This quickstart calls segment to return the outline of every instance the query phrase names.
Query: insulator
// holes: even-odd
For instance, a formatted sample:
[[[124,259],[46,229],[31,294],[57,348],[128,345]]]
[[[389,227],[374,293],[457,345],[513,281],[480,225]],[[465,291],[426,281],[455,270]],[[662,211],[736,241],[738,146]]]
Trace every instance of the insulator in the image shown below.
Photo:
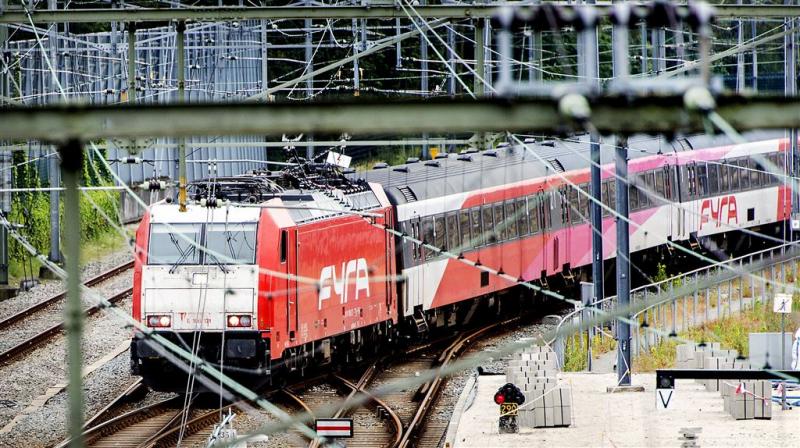
[[[130,156],[128,156],[121,159],[120,158],[120,162],[127,164],[139,164],[143,162],[142,158],[138,157]]]

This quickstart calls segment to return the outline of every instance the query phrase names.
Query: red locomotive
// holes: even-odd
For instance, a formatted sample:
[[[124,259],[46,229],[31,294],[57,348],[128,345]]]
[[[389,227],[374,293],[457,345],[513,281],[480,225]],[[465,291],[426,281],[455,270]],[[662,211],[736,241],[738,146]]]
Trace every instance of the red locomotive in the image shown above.
[[[360,176],[323,164],[305,164],[279,172],[215,179],[193,184],[187,212],[179,212],[177,203],[163,202],[153,205],[138,227],[134,284],[133,318],[233,375],[266,380],[331,363],[347,363],[376,352],[399,337],[424,336],[435,328],[461,325],[478,313],[495,312],[502,306],[498,295],[517,284],[473,267],[478,263],[526,282],[574,281],[586,277],[591,260],[589,202],[562,179],[588,190],[588,146],[586,142],[543,141],[535,144],[440,155],[429,161],[411,160],[400,166],[379,165]],[[779,178],[768,174],[752,156],[759,153],[782,169],[787,140],[772,139],[741,145],[720,145],[702,136],[668,143],[658,139],[631,139],[630,179],[652,194],[630,187],[631,252],[651,251],[668,240],[690,244],[709,237],[727,241],[724,234],[745,227],[775,234],[790,213],[790,194]],[[137,333],[131,343],[131,368],[156,390],[183,390],[186,376]],[[602,201],[613,209],[615,185],[612,165],[603,166]],[[615,257],[615,219],[604,216],[604,258]],[[457,257],[434,251],[412,241],[423,241]],[[603,148],[603,159],[612,161],[613,148]],[[396,238],[386,227],[403,234]],[[549,162],[545,165],[530,150]]]

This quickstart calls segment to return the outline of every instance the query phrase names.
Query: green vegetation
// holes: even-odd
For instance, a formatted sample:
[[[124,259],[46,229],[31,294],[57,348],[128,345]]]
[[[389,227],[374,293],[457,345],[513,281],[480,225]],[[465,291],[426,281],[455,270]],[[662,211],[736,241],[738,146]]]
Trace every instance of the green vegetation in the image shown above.
[[[572,334],[566,341],[563,372],[573,372],[586,370],[587,366],[587,362],[586,333],[581,333],[578,335]],[[593,358],[597,358],[601,355],[616,349],[617,343],[613,338],[603,335],[595,335],[592,339],[592,350]]]
[[[82,262],[94,259],[114,249],[121,247],[122,240],[103,215],[116,219],[120,193],[105,191],[88,191],[82,193],[80,202],[81,224],[80,234],[84,251]],[[19,226],[18,231],[41,253],[48,254],[50,249],[50,201],[48,192],[22,192],[14,195],[9,221]],[[36,188],[42,186],[42,179],[46,177],[45,164],[27,163],[24,151],[16,151],[13,155],[13,162],[15,166],[12,171],[13,183],[14,188]],[[9,275],[12,282],[24,277],[38,274],[39,264],[20,244],[10,238],[9,253]],[[96,186],[112,185],[110,174],[103,165],[91,158],[85,158],[81,185]],[[60,209],[62,227],[61,230],[62,240],[65,236],[63,222],[64,207],[62,202]]]
[[[780,315],[773,312],[771,302],[759,304],[754,308],[739,314],[729,316],[680,333],[679,338],[688,340],[710,342],[719,342],[725,349],[735,349],[744,356],[749,356],[749,333],[756,332],[773,332],[780,331]],[[652,347],[645,353],[639,354],[633,362],[635,372],[646,372],[661,368],[674,367],[676,340],[666,340]],[[799,321],[797,312],[788,316],[786,327],[791,333],[796,329]],[[798,304],[794,301],[794,311],[798,311]]]

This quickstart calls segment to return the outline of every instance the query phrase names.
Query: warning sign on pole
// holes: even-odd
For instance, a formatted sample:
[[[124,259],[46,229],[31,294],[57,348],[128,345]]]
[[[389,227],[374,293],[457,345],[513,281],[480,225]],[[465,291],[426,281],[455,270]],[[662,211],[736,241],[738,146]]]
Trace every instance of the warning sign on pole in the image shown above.
[[[773,307],[773,311],[776,313],[790,313],[792,309],[792,294],[787,294],[779,293],[775,295]]]

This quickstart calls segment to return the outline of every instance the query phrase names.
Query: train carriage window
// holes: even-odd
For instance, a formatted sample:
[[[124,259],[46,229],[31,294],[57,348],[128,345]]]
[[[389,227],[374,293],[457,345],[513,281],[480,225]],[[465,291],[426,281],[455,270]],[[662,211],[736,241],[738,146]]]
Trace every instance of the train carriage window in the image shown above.
[[[459,244],[458,218],[458,215],[454,214],[451,214],[446,217],[447,237],[448,244],[447,245],[448,251],[458,254]]]
[[[696,197],[704,197],[710,193],[709,186],[709,175],[706,164],[703,161],[702,163],[695,165],[695,172],[697,181],[696,186]]]
[[[612,210],[616,210],[616,181],[617,180],[613,179],[609,181],[608,189],[609,201],[609,208]]]
[[[506,202],[505,207],[505,226],[507,230],[507,235],[508,239],[512,239],[519,236],[517,222],[517,211],[514,200]],[[524,209],[520,210],[524,213]]]
[[[470,210],[471,220],[471,240],[470,247],[476,247],[480,246],[484,244],[484,236],[482,231],[481,220],[481,209],[479,205],[478,207],[474,207]]]
[[[425,217],[422,222],[423,226],[422,227],[423,232],[422,235],[423,236],[422,240],[424,244],[433,245],[434,243],[434,226],[432,217]],[[434,253],[430,248],[426,247],[424,248],[425,259],[431,259]]]
[[[495,234],[493,214],[493,208],[491,204],[486,204],[482,206],[482,211],[483,231],[484,239],[486,244],[492,244],[497,242],[497,235]]]
[[[749,164],[747,159],[740,159],[738,162],[740,169],[736,170],[740,173],[740,189],[744,190],[748,190],[750,187],[750,171],[746,168],[749,168]]]
[[[784,153],[780,152],[778,153],[774,153],[771,158],[776,168],[769,171],[773,174],[771,174],[771,181],[774,186],[780,184],[783,177],[781,176],[785,171],[785,158]]]
[[[507,240],[507,231],[506,224],[504,221],[503,204],[494,204],[494,230],[498,241],[503,241]]]
[[[696,171],[694,164],[686,166],[680,168],[684,182],[683,191],[687,198],[692,198],[696,197],[698,190]]]
[[[729,167],[724,160],[722,165],[714,164],[719,168],[720,176],[720,193],[728,192],[731,188],[730,179],[730,171]]]
[[[632,211],[638,210],[639,206],[639,200],[638,189],[635,184],[635,182],[630,182],[628,186],[629,194],[629,210]]]
[[[288,231],[282,229],[280,237],[280,262],[284,264],[287,260],[288,252]]]
[[[728,170],[730,175],[730,191],[738,191],[740,188],[740,171],[737,163],[737,161],[729,162]]]
[[[471,228],[470,219],[470,214],[469,210],[461,210],[459,216],[460,226],[460,236],[461,252],[466,250],[471,246],[470,239],[470,232]]]
[[[750,170],[749,174],[750,178],[750,186],[752,189],[756,189],[760,187],[761,181],[760,168],[756,161],[748,158],[748,167]]]
[[[579,195],[574,187],[568,186],[566,189],[566,195],[562,195],[562,201],[565,201],[562,208],[563,212],[563,222],[577,222],[579,218],[578,213],[572,208],[574,207],[579,209]]]
[[[541,226],[542,230],[549,230],[552,226],[552,221],[551,214],[552,206],[551,193],[545,193],[540,201],[540,210]]]
[[[529,196],[527,201],[528,211],[529,220],[531,229],[531,233],[536,233],[540,231],[539,200],[540,198],[538,194],[533,196]]]
[[[759,171],[759,178],[760,176],[759,182],[762,187],[768,186],[770,182],[770,176],[769,172],[770,172],[769,168],[766,163],[759,161],[757,163],[757,168]],[[767,156],[762,154],[762,157],[767,158]]]
[[[438,249],[446,248],[445,247],[446,236],[445,231],[445,217],[441,215],[434,218],[434,246]],[[438,252],[434,252],[433,256],[437,256],[440,254]]]
[[[606,207],[610,207],[609,199],[609,190],[608,192],[609,184],[608,180],[602,183],[601,196],[602,200],[601,201]],[[609,215],[609,212],[604,206],[602,215],[605,217]]]
[[[644,174],[644,187],[645,197],[647,197],[647,206],[650,207],[654,205],[654,198],[653,198],[655,190],[655,180],[654,182],[655,172],[649,171]],[[642,202],[641,199],[640,197],[640,202]]]
[[[528,216],[526,202],[526,198],[518,198],[516,201],[517,225],[519,234],[521,237],[530,233]]]
[[[656,203],[660,204],[664,202],[664,199],[668,199],[668,195],[665,186],[665,173],[662,169],[655,172],[655,187],[656,197],[655,199]]]
[[[719,166],[714,164],[708,164],[706,167],[708,174],[708,178],[707,193],[711,195],[716,195],[719,191]]]

